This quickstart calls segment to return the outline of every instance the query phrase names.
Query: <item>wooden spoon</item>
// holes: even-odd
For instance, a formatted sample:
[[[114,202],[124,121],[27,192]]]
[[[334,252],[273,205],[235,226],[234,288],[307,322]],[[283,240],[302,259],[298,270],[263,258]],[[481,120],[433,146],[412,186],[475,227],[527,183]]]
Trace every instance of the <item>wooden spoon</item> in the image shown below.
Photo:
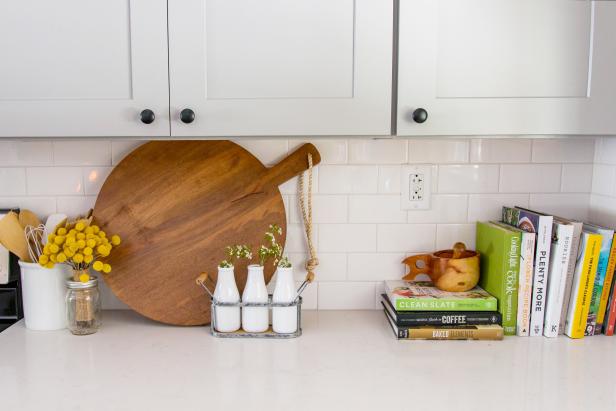
[[[28,246],[24,230],[19,221],[18,215],[14,212],[10,212],[0,220],[0,243],[11,252],[18,256],[23,262],[32,262],[28,250]]]
[[[462,257],[462,256],[466,250],[466,248],[465,244],[461,242],[458,242],[454,244],[453,249],[453,254],[452,258],[454,259],[458,259]]]
[[[19,214],[19,222],[24,230],[26,226],[38,227],[41,223],[41,222],[37,216],[31,211],[26,209],[22,209]]]

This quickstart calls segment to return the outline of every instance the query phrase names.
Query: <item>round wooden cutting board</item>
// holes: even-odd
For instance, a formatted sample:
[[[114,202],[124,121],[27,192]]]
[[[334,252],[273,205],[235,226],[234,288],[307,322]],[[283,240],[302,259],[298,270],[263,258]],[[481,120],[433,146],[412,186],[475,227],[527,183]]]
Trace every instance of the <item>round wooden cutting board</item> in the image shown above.
[[[207,272],[216,280],[218,262],[225,259],[224,248],[229,244],[252,244],[255,248],[263,242],[263,237],[270,224],[277,224],[283,228],[282,245],[286,239],[286,217],[284,204],[277,186],[307,169],[309,152],[315,165],[320,162],[320,155],[313,145],[305,144],[274,167],[268,168],[242,147],[229,141],[156,141],[144,144],[131,153],[113,170],[102,187],[94,209],[94,217],[106,232],[120,235],[124,242],[111,253],[109,261],[113,268],[112,272],[104,275],[105,281],[119,299],[144,316],[164,323],[178,325],[201,325],[210,323],[210,304],[208,295],[195,284],[195,278],[202,272]],[[246,261],[236,265],[235,274],[238,287],[242,292],[246,279]],[[265,268],[266,283],[272,277],[275,268],[270,264]]]

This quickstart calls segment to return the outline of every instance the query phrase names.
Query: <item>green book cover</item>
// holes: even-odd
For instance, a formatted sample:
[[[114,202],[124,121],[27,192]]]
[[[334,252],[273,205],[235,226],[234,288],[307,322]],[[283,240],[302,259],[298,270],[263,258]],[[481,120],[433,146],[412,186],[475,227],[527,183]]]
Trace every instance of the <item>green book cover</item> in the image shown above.
[[[476,287],[466,292],[449,292],[438,289],[429,281],[411,281],[395,280],[393,281],[385,281],[385,290],[392,304],[397,311],[496,311],[497,305],[497,300],[480,287]]]
[[[477,222],[476,249],[480,254],[480,279],[479,283],[486,291],[495,296],[498,301],[498,310],[502,315],[502,324],[506,335],[516,335],[516,330],[518,295],[518,283],[521,239],[521,233],[491,222]]]

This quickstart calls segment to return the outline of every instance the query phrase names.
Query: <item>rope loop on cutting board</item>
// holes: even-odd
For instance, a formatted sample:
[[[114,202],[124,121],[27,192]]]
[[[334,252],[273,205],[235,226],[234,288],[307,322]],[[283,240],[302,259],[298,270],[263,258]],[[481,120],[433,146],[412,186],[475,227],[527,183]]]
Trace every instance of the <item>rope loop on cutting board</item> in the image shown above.
[[[313,175],[313,165],[312,156],[309,152],[308,157],[308,169],[300,176],[299,183],[299,200],[309,251],[309,257],[306,262],[305,267],[307,271],[306,281],[310,282],[315,278],[314,269],[318,266],[319,262],[313,242],[312,211],[312,197]],[[306,175],[308,176],[307,191],[304,189],[306,188],[305,179]]]

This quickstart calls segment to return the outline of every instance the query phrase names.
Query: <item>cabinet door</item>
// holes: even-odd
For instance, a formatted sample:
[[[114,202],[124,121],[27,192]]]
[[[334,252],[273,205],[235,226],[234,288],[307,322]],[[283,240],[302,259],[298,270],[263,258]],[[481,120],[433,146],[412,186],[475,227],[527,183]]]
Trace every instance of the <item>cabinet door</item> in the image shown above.
[[[37,136],[169,136],[168,96],[167,12],[165,0],[108,0],[104,1],[84,0],[22,0],[0,2],[0,137]],[[140,119],[140,112],[145,109],[153,110],[155,118],[151,124],[144,124]]]
[[[391,85],[393,6],[392,0],[169,0],[170,77],[171,91],[171,131],[174,136],[282,135],[391,134]],[[195,120],[186,124],[179,119],[184,109],[192,110]],[[187,122],[194,117],[185,112]]]
[[[615,2],[508,0],[400,0],[398,135],[517,134],[616,134],[616,80],[616,55],[613,51],[616,37],[616,6]],[[413,121],[413,112],[422,107],[428,112],[428,119],[422,123]]]

